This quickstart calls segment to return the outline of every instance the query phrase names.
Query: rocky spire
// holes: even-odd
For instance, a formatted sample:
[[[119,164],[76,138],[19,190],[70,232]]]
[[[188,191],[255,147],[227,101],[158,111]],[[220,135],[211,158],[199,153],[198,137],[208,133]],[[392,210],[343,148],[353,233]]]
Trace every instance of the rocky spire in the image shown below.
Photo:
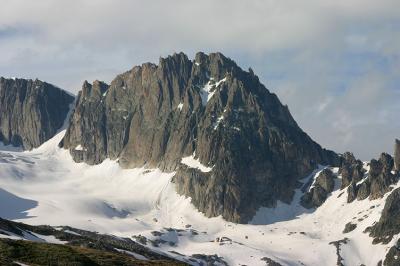
[[[400,172],[400,140],[396,139],[395,141],[394,152],[394,167],[395,171]]]

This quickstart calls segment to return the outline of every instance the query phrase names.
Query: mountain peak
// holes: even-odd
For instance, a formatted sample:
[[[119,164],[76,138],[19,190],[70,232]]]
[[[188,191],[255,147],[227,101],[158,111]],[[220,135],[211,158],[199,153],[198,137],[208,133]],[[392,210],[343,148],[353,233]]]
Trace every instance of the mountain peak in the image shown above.
[[[222,215],[227,220],[246,223],[260,206],[273,206],[279,200],[290,203],[293,189],[297,186],[298,179],[310,173],[319,164],[334,164],[339,161],[338,156],[332,152],[324,150],[300,129],[287,108],[281,104],[277,96],[266,89],[254,74],[243,70],[232,60],[220,53],[205,54],[200,51],[192,62],[184,53],[176,53],[160,60],[159,65],[148,63],[117,76],[109,85],[95,81],[92,88],[86,84],[78,97],[70,125],[62,143],[71,153],[75,160],[95,164],[101,163],[106,158],[117,159],[122,166],[127,168],[138,167],[159,168],[164,171],[176,173],[174,180],[178,192],[192,198],[193,204],[208,216]],[[250,193],[254,188],[258,192]]]

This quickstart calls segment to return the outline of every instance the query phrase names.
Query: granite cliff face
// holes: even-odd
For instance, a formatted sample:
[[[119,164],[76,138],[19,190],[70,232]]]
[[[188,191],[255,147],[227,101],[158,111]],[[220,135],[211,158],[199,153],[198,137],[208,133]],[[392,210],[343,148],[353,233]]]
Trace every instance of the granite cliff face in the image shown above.
[[[96,80],[92,85],[85,81],[77,99],[75,109],[65,136],[60,146],[69,149],[75,161],[97,164],[107,158],[118,159],[122,167],[157,167],[165,171],[177,171],[174,180],[178,193],[191,197],[193,204],[209,217],[221,215],[229,221],[248,222],[260,206],[273,206],[278,199],[290,203],[294,188],[298,186],[298,179],[308,174],[320,164],[338,165],[340,160],[336,154],[322,148],[298,127],[286,106],[282,105],[276,95],[266,90],[252,70],[244,71],[232,60],[219,53],[206,54],[198,53],[192,62],[185,54],[181,53],[161,59],[158,65],[146,63],[116,77],[109,85]]]
[[[13,79],[6,79],[2,77],[0,79],[0,141],[7,145],[21,146],[25,149],[31,149],[39,146],[52,137],[63,124],[69,110],[69,106],[75,98],[64,91],[50,84],[37,80]]]

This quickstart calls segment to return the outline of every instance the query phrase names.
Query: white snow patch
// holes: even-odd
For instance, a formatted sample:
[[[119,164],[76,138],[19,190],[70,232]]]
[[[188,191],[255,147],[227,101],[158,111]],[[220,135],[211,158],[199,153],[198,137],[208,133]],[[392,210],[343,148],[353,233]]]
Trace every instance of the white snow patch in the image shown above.
[[[69,243],[66,241],[62,241],[56,238],[52,235],[48,235],[48,236],[28,231],[25,231],[21,230],[22,234],[22,236],[13,233],[8,231],[0,230],[0,238],[4,238],[16,240],[26,240],[38,242],[44,242],[56,244],[62,244]]]
[[[213,167],[208,167],[202,164],[199,160],[194,158],[195,157],[195,153],[192,153],[194,154],[189,156],[181,159],[181,163],[186,165],[190,167],[190,168],[194,168],[198,169],[203,172],[209,172],[211,171]]]
[[[116,249],[114,250],[118,250],[116,251],[127,254],[139,260],[141,260],[145,261],[149,260],[148,258],[140,254],[138,254],[134,252],[121,249],[114,248]]]
[[[217,82],[216,82],[215,86],[218,87],[221,83],[226,81],[226,77],[222,79]]]
[[[184,103],[180,102],[177,107],[179,110],[182,110],[183,106],[183,104]]]
[[[77,145],[74,149],[74,150],[81,151],[87,151],[87,149],[83,148],[81,144]]]
[[[21,266],[30,266],[28,265],[17,261],[13,261],[13,263],[18,265]]]
[[[3,230],[0,229],[0,238],[4,238],[16,240],[19,240],[24,239],[22,237],[11,232]]]
[[[75,235],[80,236],[82,235],[78,233],[70,230],[63,230],[63,232]]]
[[[51,235],[44,235],[32,232],[28,232],[31,234],[39,240],[34,239],[36,238],[30,239],[31,240],[36,241],[40,240],[38,241],[42,240],[47,243],[58,244],[65,244],[69,242],[67,241],[63,241],[56,238],[55,236]],[[24,233],[24,236],[28,235],[26,234]]]
[[[221,117],[218,117],[216,121],[213,125],[214,130],[216,130],[217,129],[219,125],[224,119],[223,115],[219,116]]]
[[[216,89],[221,83],[226,81],[226,78],[220,80],[216,82],[214,82],[214,78],[210,78],[210,79],[204,87],[200,89],[200,94],[202,101],[203,106],[205,106],[211,98],[212,98],[216,91]]]

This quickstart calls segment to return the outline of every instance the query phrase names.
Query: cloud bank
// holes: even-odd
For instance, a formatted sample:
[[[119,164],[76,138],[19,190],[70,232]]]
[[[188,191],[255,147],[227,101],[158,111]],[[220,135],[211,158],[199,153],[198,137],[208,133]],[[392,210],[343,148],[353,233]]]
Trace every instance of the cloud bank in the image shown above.
[[[244,68],[251,66],[270,90],[276,93],[289,108],[301,127],[322,145],[340,152],[350,150],[363,159],[376,158],[381,151],[391,152],[395,136],[400,138],[399,104],[400,90],[400,2],[396,0],[340,0],[336,1],[256,0],[249,1],[229,0],[208,0],[204,1],[174,0],[135,1],[131,0],[47,0],[35,1],[14,0],[3,1],[0,13],[0,75],[37,78],[48,81],[75,93],[79,90],[83,80],[99,79],[109,81],[117,74],[145,61],[157,62],[159,57],[183,50],[191,56],[198,51],[220,51],[235,60]]]

